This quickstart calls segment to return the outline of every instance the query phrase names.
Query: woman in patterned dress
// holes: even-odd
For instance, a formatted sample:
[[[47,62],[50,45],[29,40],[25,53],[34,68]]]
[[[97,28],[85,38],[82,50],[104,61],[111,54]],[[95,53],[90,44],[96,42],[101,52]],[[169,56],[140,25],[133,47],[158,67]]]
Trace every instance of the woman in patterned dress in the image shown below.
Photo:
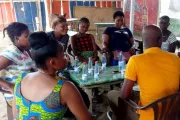
[[[13,114],[15,119],[22,120],[62,120],[67,108],[68,107],[78,120],[91,120],[90,115],[83,101],[81,96],[75,86],[71,82],[67,81],[62,78],[56,78],[56,71],[61,70],[65,68],[67,63],[66,59],[64,58],[64,54],[62,45],[57,42],[59,41],[50,40],[46,33],[42,32],[33,33],[29,36],[29,40],[31,48],[31,53],[32,57],[36,64],[38,71],[33,73],[23,73],[18,79],[15,85],[14,92],[15,97],[13,107]]]
[[[29,43],[27,39],[27,38],[29,35],[29,33],[28,26],[22,23],[16,22],[12,22],[14,23],[9,24],[3,31],[5,37],[5,31],[6,31],[9,37],[12,42],[7,48],[0,53],[0,85],[2,89],[0,89],[8,92],[11,94],[4,94],[4,96],[7,102],[7,107],[8,119],[11,120],[12,120],[12,107],[13,95],[14,84],[19,75],[23,72],[30,72],[35,66],[35,65],[30,56],[28,53],[29,47]]]

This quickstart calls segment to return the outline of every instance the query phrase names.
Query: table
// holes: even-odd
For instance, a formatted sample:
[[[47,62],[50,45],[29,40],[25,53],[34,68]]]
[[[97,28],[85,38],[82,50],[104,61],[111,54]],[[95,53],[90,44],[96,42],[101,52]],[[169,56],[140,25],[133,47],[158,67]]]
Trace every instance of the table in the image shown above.
[[[67,23],[70,23],[71,27],[70,30],[74,30],[77,31],[78,29],[78,24],[77,23],[79,22],[79,18],[69,18],[71,19],[67,19]]]
[[[122,83],[124,79],[124,76],[120,76],[122,75],[119,73],[113,74],[112,71],[117,70],[118,70],[118,67],[117,66],[113,66],[111,67],[107,67],[107,70],[102,72],[102,73],[99,74],[99,80],[94,80],[93,76],[88,76],[88,78],[87,82],[83,82],[81,79],[82,75],[81,73],[79,74],[75,74],[74,71],[71,71],[70,74],[71,79],[77,83],[78,83],[79,86],[85,89],[85,91],[88,95],[90,100],[90,107],[89,109],[92,113],[92,88],[103,87],[101,86],[108,85],[114,85],[120,83]]]
[[[101,27],[111,27],[115,25],[115,23],[94,23],[96,26],[96,39],[99,40],[100,40],[99,29]]]

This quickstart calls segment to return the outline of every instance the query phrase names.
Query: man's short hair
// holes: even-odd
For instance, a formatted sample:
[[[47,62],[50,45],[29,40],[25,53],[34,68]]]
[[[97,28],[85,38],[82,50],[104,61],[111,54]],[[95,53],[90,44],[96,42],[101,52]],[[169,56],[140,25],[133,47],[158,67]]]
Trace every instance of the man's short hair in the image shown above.
[[[169,16],[165,16],[167,15],[163,16],[159,19],[164,20],[165,20],[169,22],[170,22],[170,20]]]

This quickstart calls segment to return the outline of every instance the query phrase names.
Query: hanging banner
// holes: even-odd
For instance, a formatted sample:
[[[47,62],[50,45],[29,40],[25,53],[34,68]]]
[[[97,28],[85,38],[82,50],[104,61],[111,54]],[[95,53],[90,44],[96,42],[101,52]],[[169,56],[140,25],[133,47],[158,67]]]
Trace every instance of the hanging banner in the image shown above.
[[[135,6],[134,23],[134,30],[135,34],[140,34],[140,31],[141,33],[143,27],[149,24],[157,24],[158,10],[158,0],[135,0]],[[129,25],[130,15],[130,6],[131,0],[126,0],[125,7],[126,24]]]

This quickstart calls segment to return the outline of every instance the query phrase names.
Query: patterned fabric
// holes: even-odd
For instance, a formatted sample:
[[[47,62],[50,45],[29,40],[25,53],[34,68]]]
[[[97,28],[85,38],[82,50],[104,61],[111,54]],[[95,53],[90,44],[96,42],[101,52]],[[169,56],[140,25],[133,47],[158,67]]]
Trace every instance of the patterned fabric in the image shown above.
[[[81,56],[82,56],[87,59],[88,59],[88,58],[93,56],[93,51],[83,51],[81,52]]]
[[[177,41],[176,36],[172,33],[171,33],[168,38],[165,42],[162,42],[161,49],[165,51],[169,51],[169,45]]]
[[[75,44],[76,42],[76,48],[78,52],[87,51],[93,51],[93,46],[90,34],[86,34],[85,36],[81,37],[80,38],[77,34],[75,37],[75,42],[76,40]]]
[[[34,67],[35,69],[35,64],[31,58],[28,54],[27,52],[22,53],[17,47],[12,44],[9,47],[0,53],[0,56],[2,56],[12,61],[15,64],[10,65],[5,69],[1,70],[0,75],[2,79],[6,80],[11,83],[15,83],[16,80],[21,73],[22,75],[22,72],[30,72]],[[11,95],[4,94],[4,96],[6,100],[9,104],[11,107],[13,96]]]
[[[63,105],[61,105],[60,100],[60,94],[59,94],[64,83],[64,81],[63,80],[59,80],[51,94],[50,94],[43,100],[39,102],[35,102],[25,99],[22,95],[20,91],[21,88],[20,87],[21,81],[25,75],[25,73],[23,73],[17,80],[15,85],[15,89],[14,93],[16,102],[17,114],[16,119],[21,120],[62,120],[64,114],[65,114],[67,107]]]

